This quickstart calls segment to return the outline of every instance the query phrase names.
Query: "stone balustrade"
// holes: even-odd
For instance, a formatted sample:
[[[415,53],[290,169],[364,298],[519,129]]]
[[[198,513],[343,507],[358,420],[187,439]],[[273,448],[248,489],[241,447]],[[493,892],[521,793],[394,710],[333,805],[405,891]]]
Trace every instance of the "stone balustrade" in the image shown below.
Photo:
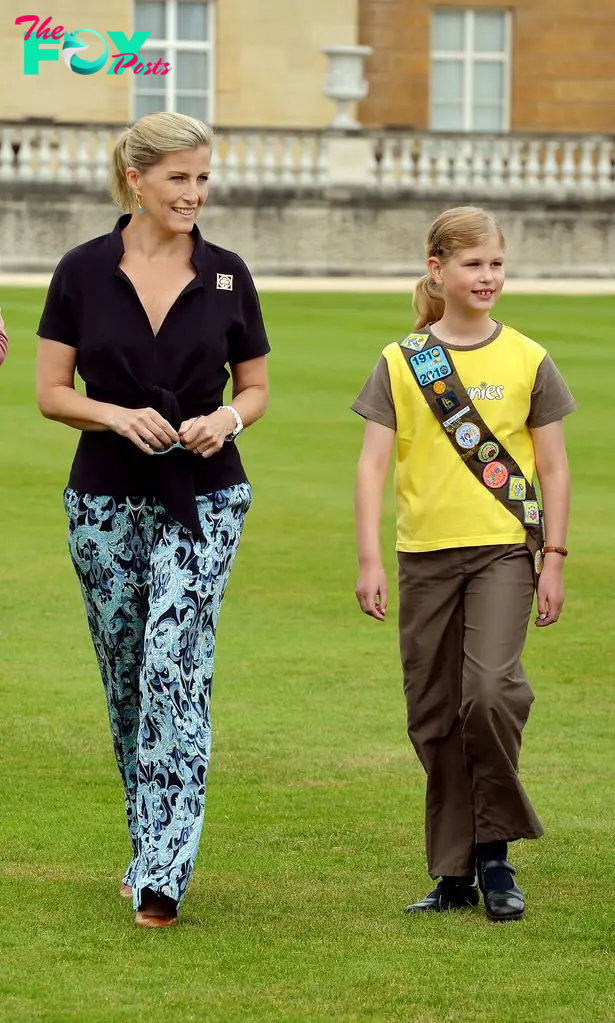
[[[376,166],[374,170],[375,181],[380,189],[401,188],[421,192],[475,193],[511,197],[515,196],[542,195],[555,198],[600,197],[615,192],[615,138],[602,136],[550,136],[503,134],[496,135],[474,134],[448,135],[413,133],[382,133],[375,140]]]
[[[310,190],[322,192],[332,187],[345,187],[372,195],[404,191],[417,195],[520,197],[539,196],[562,200],[609,197],[615,192],[615,138],[610,136],[570,136],[467,133],[447,135],[400,130],[339,133],[328,131],[218,128],[212,161],[213,181],[217,190]],[[77,184],[87,189],[104,190],[107,184],[110,155],[122,125],[49,124],[0,122],[0,182]]]

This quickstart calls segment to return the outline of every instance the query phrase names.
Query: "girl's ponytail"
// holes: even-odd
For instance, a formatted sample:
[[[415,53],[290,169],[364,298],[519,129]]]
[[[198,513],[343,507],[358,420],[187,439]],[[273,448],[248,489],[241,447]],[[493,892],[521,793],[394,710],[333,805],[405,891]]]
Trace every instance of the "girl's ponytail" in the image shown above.
[[[416,285],[414,294],[413,305],[418,317],[414,328],[421,331],[426,325],[438,321],[443,316],[445,306],[444,301],[434,281],[429,273],[420,278]]]

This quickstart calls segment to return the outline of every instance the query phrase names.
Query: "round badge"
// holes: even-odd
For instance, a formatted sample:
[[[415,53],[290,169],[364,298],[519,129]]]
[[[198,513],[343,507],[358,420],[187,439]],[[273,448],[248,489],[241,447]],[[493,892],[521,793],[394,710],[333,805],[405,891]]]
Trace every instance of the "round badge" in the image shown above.
[[[445,393],[446,389],[446,384],[442,381],[437,381],[433,386],[434,391],[437,395],[441,395]]]
[[[536,575],[540,575],[543,568],[543,556],[541,550],[537,550],[534,557],[534,563],[535,571]]]
[[[458,445],[465,449],[470,449],[476,446],[480,440],[480,432],[477,426],[470,422],[464,422],[455,430],[455,438]]]
[[[498,444],[494,441],[488,441],[482,444],[477,453],[477,456],[480,461],[486,463],[496,459],[500,451]]]
[[[494,461],[485,466],[482,474],[485,485],[491,489],[498,489],[505,485],[508,480],[509,473],[505,465],[500,462]]]

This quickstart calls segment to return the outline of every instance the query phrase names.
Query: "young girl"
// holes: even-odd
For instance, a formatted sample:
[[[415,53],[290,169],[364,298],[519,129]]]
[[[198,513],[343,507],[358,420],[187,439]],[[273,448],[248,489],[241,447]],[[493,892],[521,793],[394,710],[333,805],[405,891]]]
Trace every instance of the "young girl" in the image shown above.
[[[363,613],[383,622],[387,609],[387,582],[381,559],[379,533],[383,489],[397,433],[395,481],[399,578],[399,628],[409,736],[427,774],[426,845],[429,875],[440,880],[432,893],[406,908],[406,912],[441,911],[478,905],[480,888],[490,920],[521,919],[526,905],[507,858],[509,841],[538,837],[544,832],[517,775],[521,736],[534,697],[520,662],[538,573],[538,625],[545,628],[558,620],[564,600],[563,571],[569,504],[569,478],[561,418],[577,406],[544,347],[490,316],[504,283],[504,240],[497,221],[482,209],[469,206],[447,210],[434,221],[426,243],[428,273],[418,282],[415,295],[416,333],[387,347],[352,408],[367,420],[357,476],[356,505],[359,570],[356,595]],[[543,549],[530,553],[540,516],[531,481],[536,471],[541,486],[546,536]]]

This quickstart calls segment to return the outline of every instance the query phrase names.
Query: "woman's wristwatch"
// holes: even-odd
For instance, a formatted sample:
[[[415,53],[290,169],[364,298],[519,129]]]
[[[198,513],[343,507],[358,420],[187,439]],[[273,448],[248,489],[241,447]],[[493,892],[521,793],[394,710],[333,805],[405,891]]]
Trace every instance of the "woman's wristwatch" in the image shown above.
[[[237,410],[231,405],[225,405],[219,407],[217,411],[225,410],[231,412],[235,420],[235,429],[225,437],[225,442],[230,442],[234,440],[244,428],[243,422]]]
[[[556,553],[565,558],[568,556],[568,551],[565,547],[559,546],[545,545],[543,548],[543,554]]]

